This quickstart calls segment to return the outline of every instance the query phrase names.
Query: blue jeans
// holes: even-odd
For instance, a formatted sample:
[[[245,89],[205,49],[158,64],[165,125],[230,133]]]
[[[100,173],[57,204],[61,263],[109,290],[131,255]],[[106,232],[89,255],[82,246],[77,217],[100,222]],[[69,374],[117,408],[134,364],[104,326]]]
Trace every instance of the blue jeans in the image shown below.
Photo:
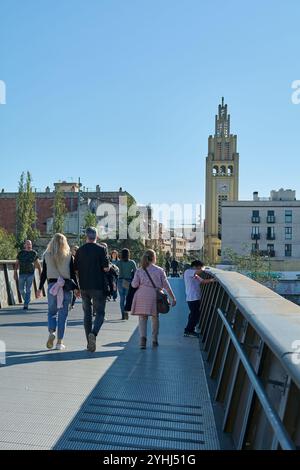
[[[28,306],[30,302],[31,296],[31,290],[34,277],[34,274],[20,274],[19,277],[19,287],[20,293],[24,302],[24,305]]]
[[[125,319],[125,313],[124,315],[125,310],[126,298],[129,290],[129,286],[127,288],[123,286],[123,279],[119,279],[118,282],[118,290],[120,298],[120,306],[122,317],[122,319]],[[130,284],[131,281],[128,281],[128,284]]]
[[[49,332],[55,332],[57,327],[57,339],[62,340],[64,336],[66,325],[69,307],[71,300],[72,296],[72,292],[64,292],[64,297],[63,304],[62,308],[58,309],[57,306],[57,297],[52,295],[50,292],[50,290],[54,283],[50,283],[48,286],[48,328]]]
[[[106,298],[106,294],[101,290],[81,290],[82,304],[83,309],[84,313],[84,322],[85,334],[88,341],[88,334],[93,333],[96,337],[102,325],[104,320],[105,312]],[[94,326],[92,320],[93,308],[96,314],[94,322]]]

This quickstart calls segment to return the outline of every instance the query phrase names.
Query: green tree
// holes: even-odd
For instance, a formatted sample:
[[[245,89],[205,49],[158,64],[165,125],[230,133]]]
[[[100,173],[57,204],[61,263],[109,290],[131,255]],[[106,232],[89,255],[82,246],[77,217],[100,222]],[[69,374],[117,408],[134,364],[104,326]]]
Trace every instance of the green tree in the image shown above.
[[[5,260],[11,260],[16,258],[17,252],[16,244],[16,240],[15,236],[10,234],[2,228],[0,226],[0,259]]]
[[[278,274],[271,271],[270,260],[270,256],[264,256],[258,251],[253,251],[249,252],[248,246],[244,246],[244,254],[240,255],[233,250],[228,248],[224,250],[224,259],[230,262],[230,264],[234,265],[236,271],[241,273],[251,278],[256,281],[266,285],[271,288],[275,288],[277,281],[280,276]]]
[[[28,239],[35,241],[39,236],[39,232],[35,226],[37,217],[35,207],[35,195],[33,191],[32,184],[32,178],[30,172],[26,171],[26,175],[23,171],[20,178],[18,187],[17,206],[17,243],[18,247],[22,247],[25,240]]]
[[[165,254],[162,250],[158,250],[156,251],[157,261],[157,265],[163,268],[165,268],[166,258]]]
[[[97,223],[97,219],[96,214],[95,214],[90,211],[88,211],[85,216],[84,221],[84,227],[85,229],[89,227],[96,227]]]
[[[97,216],[89,210],[85,215],[84,219],[84,223],[83,227],[84,231],[89,227],[97,227]],[[81,243],[84,243],[86,238],[85,232],[80,235],[80,239]]]
[[[108,238],[104,240],[109,245],[109,252],[113,249],[120,251],[124,248],[128,248],[131,254],[131,258],[135,260],[139,263],[142,255],[145,249],[141,236],[135,239],[131,238],[129,232],[129,228],[136,222],[138,222],[139,214],[132,215],[128,215],[128,210],[136,205],[136,201],[132,196],[128,194],[127,197],[126,217],[119,217],[119,223],[117,226],[116,235],[116,239],[112,239]],[[127,236],[127,239],[120,238],[120,232],[126,232]],[[126,224],[126,226],[123,225]]]
[[[65,217],[67,210],[63,191],[59,188],[56,188],[55,194],[54,205],[53,231],[53,234],[58,233],[64,233],[64,227]]]

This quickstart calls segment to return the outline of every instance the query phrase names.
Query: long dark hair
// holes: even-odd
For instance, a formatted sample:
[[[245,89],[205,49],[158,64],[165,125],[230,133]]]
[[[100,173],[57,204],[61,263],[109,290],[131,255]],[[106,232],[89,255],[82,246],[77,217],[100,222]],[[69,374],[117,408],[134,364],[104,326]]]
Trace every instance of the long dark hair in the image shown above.
[[[119,255],[117,250],[112,250],[111,253],[111,260],[113,260],[113,254],[116,254],[116,260],[120,259],[119,258]]]
[[[154,260],[156,256],[156,254],[154,250],[150,249],[143,254],[141,261],[141,267],[144,269],[148,267]]]

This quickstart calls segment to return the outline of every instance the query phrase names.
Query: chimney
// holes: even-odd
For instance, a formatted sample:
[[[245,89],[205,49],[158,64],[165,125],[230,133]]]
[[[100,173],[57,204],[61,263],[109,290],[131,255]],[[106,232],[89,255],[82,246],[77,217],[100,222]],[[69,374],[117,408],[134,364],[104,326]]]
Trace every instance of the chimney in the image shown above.
[[[254,193],[253,191],[253,201],[258,201],[259,200],[258,193],[256,190]]]

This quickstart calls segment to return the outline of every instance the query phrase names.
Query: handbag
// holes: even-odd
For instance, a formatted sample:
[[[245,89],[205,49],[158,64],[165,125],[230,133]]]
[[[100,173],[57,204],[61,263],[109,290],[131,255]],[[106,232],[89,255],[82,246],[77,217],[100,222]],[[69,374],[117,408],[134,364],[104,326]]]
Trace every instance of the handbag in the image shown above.
[[[124,309],[127,312],[131,311],[132,307],[132,305],[133,299],[135,294],[138,289],[139,288],[135,288],[130,284],[127,296],[126,297],[126,301]]]
[[[170,302],[168,296],[163,290],[164,289],[156,287],[149,273],[145,267],[144,269],[153,286],[156,290],[156,296],[157,312],[160,313],[165,314],[169,312],[170,308]]]

